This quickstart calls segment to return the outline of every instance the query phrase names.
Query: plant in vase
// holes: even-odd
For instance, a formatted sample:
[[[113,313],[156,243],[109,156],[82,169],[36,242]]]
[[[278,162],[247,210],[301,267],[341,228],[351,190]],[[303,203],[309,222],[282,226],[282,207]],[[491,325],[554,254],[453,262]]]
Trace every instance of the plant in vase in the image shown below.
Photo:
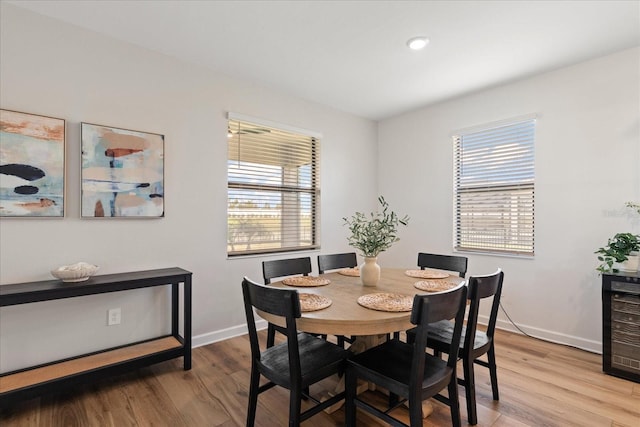
[[[608,239],[607,245],[598,249],[595,253],[598,254],[598,259],[602,263],[595,269],[601,273],[606,273],[611,272],[616,273],[622,269],[628,271],[637,271],[640,247],[640,235],[635,235],[631,233],[618,233],[612,238]]]
[[[372,211],[368,216],[360,212],[357,212],[349,218],[343,218],[351,233],[348,239],[349,245],[359,250],[361,255],[365,258],[365,263],[362,267],[360,273],[363,285],[368,286],[375,286],[379,280],[380,274],[380,268],[377,262],[377,258],[380,253],[390,248],[392,245],[400,239],[397,235],[400,225],[406,226],[410,218],[406,215],[401,218],[394,212],[389,210],[389,206],[384,197],[380,196],[378,200],[383,210],[373,213]]]

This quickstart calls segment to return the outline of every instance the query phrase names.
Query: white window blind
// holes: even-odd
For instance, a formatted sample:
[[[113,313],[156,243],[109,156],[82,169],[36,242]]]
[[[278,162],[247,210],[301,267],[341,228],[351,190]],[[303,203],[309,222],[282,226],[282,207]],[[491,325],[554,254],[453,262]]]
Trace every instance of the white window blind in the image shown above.
[[[237,119],[229,118],[228,126],[228,256],[310,249],[317,248],[317,220],[319,201],[319,142],[318,137]]]
[[[534,142],[535,120],[529,119],[475,132],[461,134],[454,136],[454,160],[455,164],[454,191],[455,228],[454,245],[457,250],[464,250],[532,256],[534,252]]]

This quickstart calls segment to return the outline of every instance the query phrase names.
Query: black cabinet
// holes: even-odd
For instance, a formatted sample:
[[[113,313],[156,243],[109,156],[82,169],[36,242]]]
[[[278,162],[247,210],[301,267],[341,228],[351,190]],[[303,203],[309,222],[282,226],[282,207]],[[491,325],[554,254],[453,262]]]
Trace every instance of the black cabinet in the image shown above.
[[[632,273],[602,274],[603,329],[603,372],[627,379],[640,383],[640,272]]]
[[[68,386],[117,374],[174,358],[183,357],[184,370],[191,370],[191,331],[192,273],[180,268],[161,269],[95,276],[84,282],[74,283],[65,283],[59,280],[53,280],[6,285],[0,286],[0,306],[7,306],[144,288],[159,286],[171,286],[171,334],[140,342],[133,343],[17,371],[5,373],[0,376],[0,405],[5,406],[18,399],[23,399],[54,391],[59,391],[61,387]],[[182,308],[183,314],[183,336],[179,334],[180,288],[182,282],[183,288]]]

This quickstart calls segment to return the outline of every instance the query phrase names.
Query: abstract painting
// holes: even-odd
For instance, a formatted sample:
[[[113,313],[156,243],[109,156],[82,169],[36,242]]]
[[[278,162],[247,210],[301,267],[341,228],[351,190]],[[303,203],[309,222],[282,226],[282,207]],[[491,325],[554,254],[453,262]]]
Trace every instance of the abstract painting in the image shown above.
[[[82,154],[82,198],[81,205],[82,217],[123,217],[156,218],[164,216],[164,135],[155,134],[85,123],[81,123]]]
[[[65,171],[65,120],[56,118],[0,109],[0,217],[64,217]]]

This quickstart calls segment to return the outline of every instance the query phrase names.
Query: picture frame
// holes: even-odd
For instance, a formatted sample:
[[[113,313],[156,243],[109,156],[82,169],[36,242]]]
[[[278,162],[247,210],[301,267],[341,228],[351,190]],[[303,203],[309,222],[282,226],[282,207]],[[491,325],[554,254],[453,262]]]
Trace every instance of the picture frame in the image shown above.
[[[64,119],[4,109],[0,109],[0,218],[61,218],[65,216],[65,177],[66,123]]]
[[[81,122],[81,133],[82,161],[81,168],[81,218],[164,218],[164,135]]]

